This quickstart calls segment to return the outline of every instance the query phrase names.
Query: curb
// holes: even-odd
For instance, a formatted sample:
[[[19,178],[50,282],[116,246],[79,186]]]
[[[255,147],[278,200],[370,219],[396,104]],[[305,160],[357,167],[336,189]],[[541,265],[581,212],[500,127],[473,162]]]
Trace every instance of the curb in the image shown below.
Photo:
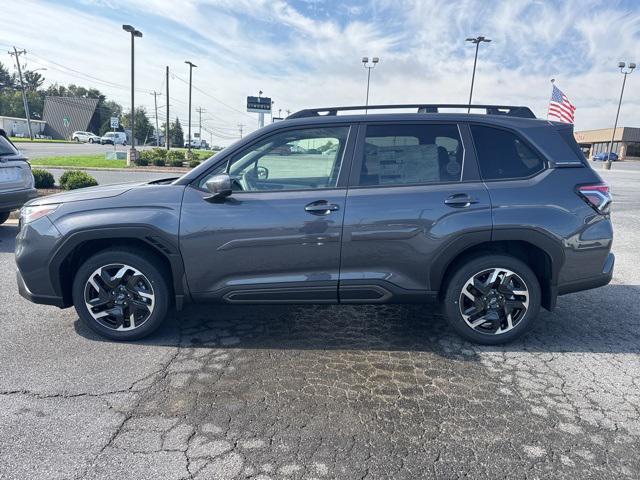
[[[108,167],[85,167],[44,165],[43,165],[32,164],[33,168],[48,170],[47,169],[75,170],[90,171],[107,171],[130,172],[166,173],[186,173],[192,169],[184,166],[179,168],[175,167],[151,168],[129,167],[124,168]]]

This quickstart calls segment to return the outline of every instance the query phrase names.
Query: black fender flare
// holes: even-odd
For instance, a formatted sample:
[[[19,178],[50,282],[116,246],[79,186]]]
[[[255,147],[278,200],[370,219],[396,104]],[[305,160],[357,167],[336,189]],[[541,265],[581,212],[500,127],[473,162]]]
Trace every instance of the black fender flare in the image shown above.
[[[534,228],[495,228],[491,230],[472,232],[461,235],[445,246],[435,257],[429,272],[430,289],[435,291],[439,290],[446,271],[453,261],[461,254],[478,245],[487,243],[509,241],[517,241],[526,243],[536,246],[547,254],[551,260],[550,285],[555,293],[551,292],[552,297],[556,296],[559,273],[564,263],[565,257],[562,241],[556,238],[547,232]]]
[[[166,259],[170,265],[177,308],[181,308],[185,298],[189,295],[184,266],[178,245],[165,232],[147,225],[128,225],[124,226],[113,226],[94,228],[71,233],[58,245],[49,262],[48,268],[54,291],[62,298],[65,290],[61,284],[61,269],[64,263],[78,246],[93,240],[124,239],[135,239],[146,243],[153,252],[160,255]],[[73,301],[69,298],[63,298],[64,304],[71,305]]]

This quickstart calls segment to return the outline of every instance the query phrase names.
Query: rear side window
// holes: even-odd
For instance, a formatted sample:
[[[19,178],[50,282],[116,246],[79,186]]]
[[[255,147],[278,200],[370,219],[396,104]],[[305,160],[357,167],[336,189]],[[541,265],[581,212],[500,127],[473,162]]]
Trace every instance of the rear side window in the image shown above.
[[[2,156],[15,155],[17,152],[8,140],[2,136],[0,136],[0,156]]]
[[[480,125],[471,125],[471,129],[483,179],[489,180],[513,179],[530,177],[544,169],[544,160],[516,135],[508,131]]]
[[[463,148],[457,125],[453,124],[390,124],[386,125],[367,125],[364,149],[364,156],[360,174],[359,185],[364,186],[422,184],[460,181],[462,170]]]

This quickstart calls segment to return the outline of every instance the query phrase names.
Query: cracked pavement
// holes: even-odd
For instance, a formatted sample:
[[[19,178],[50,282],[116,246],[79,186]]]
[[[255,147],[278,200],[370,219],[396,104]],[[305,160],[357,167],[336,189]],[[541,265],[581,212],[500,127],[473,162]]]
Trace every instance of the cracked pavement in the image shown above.
[[[167,479],[494,478],[640,478],[640,316],[636,307],[640,286],[635,235],[640,229],[640,164],[636,170],[615,169],[603,175],[612,185],[616,203],[614,214],[616,266],[614,282],[605,288],[561,297],[553,314],[543,310],[532,332],[521,340],[503,347],[480,347],[464,342],[449,331],[436,304],[405,306],[193,306],[172,317],[157,335],[138,343],[120,344],[102,340],[80,325],[74,311],[33,305],[18,296],[14,277],[13,244],[16,226],[0,225],[0,479]]]

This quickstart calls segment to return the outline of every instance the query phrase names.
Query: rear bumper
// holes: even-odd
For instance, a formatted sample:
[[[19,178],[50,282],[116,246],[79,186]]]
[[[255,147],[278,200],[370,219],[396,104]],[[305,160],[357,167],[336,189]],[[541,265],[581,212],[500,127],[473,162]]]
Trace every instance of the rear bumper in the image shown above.
[[[16,273],[19,294],[26,299],[34,303],[38,304],[51,305],[56,306],[62,308],[66,307],[65,303],[62,297],[43,295],[36,295],[31,292],[26,285],[22,276],[19,270],[17,270]]]
[[[615,261],[615,257],[613,253],[608,253],[602,273],[598,275],[563,284],[558,287],[558,294],[563,295],[576,292],[600,287],[609,284],[612,278]]]
[[[14,210],[22,207],[25,203],[34,198],[38,195],[36,188],[30,188],[32,189],[19,190],[7,192],[0,192],[0,212],[5,212]]]

